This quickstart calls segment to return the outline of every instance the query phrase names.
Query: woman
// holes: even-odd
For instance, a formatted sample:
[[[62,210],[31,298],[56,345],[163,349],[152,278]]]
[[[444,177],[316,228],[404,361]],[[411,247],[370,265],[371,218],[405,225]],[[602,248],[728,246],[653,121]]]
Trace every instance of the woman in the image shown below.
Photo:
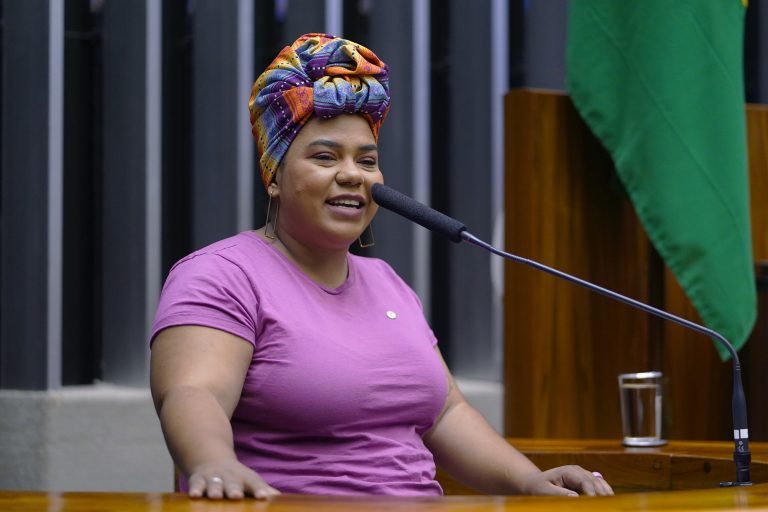
[[[190,496],[216,498],[268,497],[279,493],[429,495],[443,494],[435,477],[435,462],[466,484],[486,493],[575,494],[612,494],[610,486],[594,474],[573,466],[542,472],[503,440],[463,398],[443,361],[416,294],[381,260],[353,256],[348,251],[351,244],[364,238],[377,209],[371,198],[371,184],[384,181],[378,165],[377,135],[389,107],[387,67],[367,47],[322,34],[306,34],[284,49],[255,83],[250,103],[251,119],[261,158],[262,178],[270,199],[264,227],[215,243],[179,261],[170,272],[160,300],[152,338],[151,388],[166,439]]]

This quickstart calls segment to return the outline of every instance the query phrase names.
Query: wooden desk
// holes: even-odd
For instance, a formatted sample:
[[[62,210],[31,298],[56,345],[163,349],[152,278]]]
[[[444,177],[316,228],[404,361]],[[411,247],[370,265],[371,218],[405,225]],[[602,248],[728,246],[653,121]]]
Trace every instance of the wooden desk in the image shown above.
[[[733,480],[735,476],[735,467],[732,459],[733,443],[726,441],[671,441],[668,445],[654,448],[626,448],[617,440],[599,440],[579,439],[569,440],[519,439],[511,438],[510,442],[543,470],[569,464],[579,465],[591,471],[600,471],[618,493],[646,491],[672,491],[716,488],[720,482]],[[768,442],[750,444],[752,457],[751,478],[754,483],[768,483]],[[438,478],[447,494],[473,494],[472,490],[457,482],[442,472],[438,472]]]
[[[284,495],[268,501],[245,500],[238,502],[191,500],[183,494],[0,492],[0,510],[6,512],[86,512],[109,511],[148,512],[238,512],[351,511],[372,512],[386,511],[453,512],[464,511],[495,512],[518,510],[590,511],[611,510],[721,510],[768,509],[768,443],[755,443],[753,447],[752,476],[755,486],[743,488],[712,488],[722,478],[729,479],[734,472],[729,460],[732,444],[725,442],[672,442],[667,447],[638,450],[624,449],[617,441],[595,440],[540,440],[520,439],[511,441],[544,468],[563,463],[579,463],[590,469],[599,470],[613,483],[624,490],[640,487],[656,491],[630,492],[611,497],[589,498],[458,496],[430,499],[398,499],[373,497],[349,498]],[[448,481],[441,480],[449,493],[459,490]]]
[[[539,511],[666,510],[696,510],[721,511],[768,508],[768,484],[760,484],[749,488],[625,494],[612,497],[588,498],[453,496],[431,499],[345,498],[294,496],[280,496],[270,501],[261,502],[249,499],[238,502],[218,502],[203,500],[192,500],[181,494],[97,493],[34,493],[0,492],[0,509],[6,512],[123,512],[254,512],[258,511],[281,512],[310,511],[314,512],[337,511],[381,512],[386,511],[453,512],[466,511],[493,512],[531,510]]]

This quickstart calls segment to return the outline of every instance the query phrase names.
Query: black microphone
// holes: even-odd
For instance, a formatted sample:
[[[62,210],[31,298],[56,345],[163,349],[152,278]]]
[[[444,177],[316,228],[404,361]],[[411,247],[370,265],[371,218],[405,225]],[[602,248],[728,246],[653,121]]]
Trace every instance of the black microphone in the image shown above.
[[[438,233],[457,243],[462,241],[461,233],[467,229],[465,225],[456,220],[421,203],[385,185],[375,183],[371,190],[374,201],[379,205],[400,215],[430,230]]]
[[[373,198],[379,205],[444,236],[457,243],[463,241],[476,245],[504,258],[532,267],[639,309],[711,337],[725,347],[731,356],[733,364],[733,386],[732,405],[734,440],[735,447],[733,456],[736,468],[736,482],[721,482],[719,486],[744,486],[751,485],[749,470],[751,459],[747,422],[746,402],[742,385],[740,360],[732,344],[722,335],[710,329],[613,291],[534,261],[498,249],[471,234],[464,224],[417,201],[385,185],[375,184],[371,187]]]

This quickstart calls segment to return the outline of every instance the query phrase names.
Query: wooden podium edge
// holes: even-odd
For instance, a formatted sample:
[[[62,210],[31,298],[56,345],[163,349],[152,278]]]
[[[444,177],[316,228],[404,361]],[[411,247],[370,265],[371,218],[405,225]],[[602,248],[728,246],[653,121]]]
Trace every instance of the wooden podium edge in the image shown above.
[[[590,471],[600,471],[617,493],[652,491],[673,491],[718,488],[720,482],[734,480],[735,468],[732,458],[733,444],[727,441],[671,441],[665,446],[653,448],[630,448],[622,446],[620,440],[560,439],[556,440],[509,438],[508,441],[543,470],[559,466],[572,464],[579,465]],[[752,443],[751,477],[754,483],[768,482],[768,443]],[[480,494],[463,485],[438,468],[438,479],[446,495],[475,495]]]

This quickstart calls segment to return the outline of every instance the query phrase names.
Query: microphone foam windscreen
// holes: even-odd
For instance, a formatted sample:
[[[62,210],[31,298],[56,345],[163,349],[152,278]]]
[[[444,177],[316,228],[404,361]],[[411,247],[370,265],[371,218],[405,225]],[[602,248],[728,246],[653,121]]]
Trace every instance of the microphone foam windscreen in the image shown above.
[[[452,241],[457,243],[462,241],[461,233],[467,229],[464,224],[417,201],[387,186],[377,183],[372,186],[372,194],[375,201],[378,205],[421,225],[430,230],[442,234]]]

